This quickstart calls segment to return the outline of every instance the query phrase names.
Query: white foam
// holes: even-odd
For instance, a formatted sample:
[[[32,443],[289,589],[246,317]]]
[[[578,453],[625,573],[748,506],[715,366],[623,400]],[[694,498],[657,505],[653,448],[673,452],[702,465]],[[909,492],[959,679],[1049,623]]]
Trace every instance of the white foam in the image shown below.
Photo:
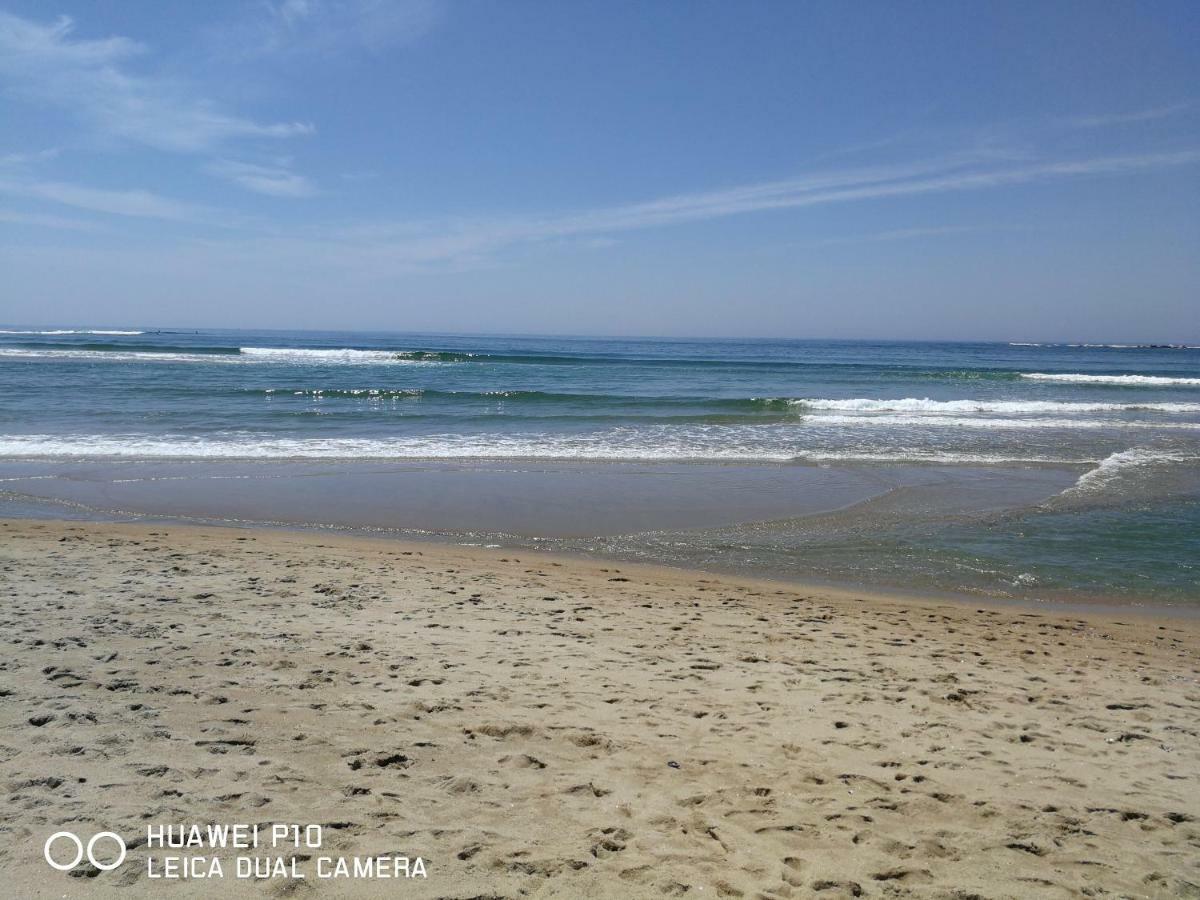
[[[71,335],[75,334],[94,335],[141,335],[146,332],[130,330],[71,329],[61,329],[59,330],[0,330],[0,334],[41,335]]]
[[[320,349],[286,348],[240,347],[241,355],[274,359],[315,360],[319,361],[330,360],[338,361],[345,360],[369,360],[392,361],[398,358],[396,351],[380,351],[343,348]]]
[[[1154,422],[1105,419],[966,417],[962,416],[895,414],[858,415],[819,414],[804,416],[803,421],[810,425],[898,427],[911,426],[945,428],[998,429],[1089,429],[1122,428],[1185,430],[1200,430],[1200,422]]]
[[[1127,349],[1150,350],[1189,350],[1200,349],[1200,346],[1181,344],[1139,344],[1117,343],[1050,343],[1010,341],[1007,345],[1017,347],[1055,347],[1101,349]]]
[[[437,364],[436,360],[411,357],[411,351],[383,350],[365,350],[345,348],[324,348],[320,349],[241,347],[239,352],[242,356],[265,361],[276,361],[324,364],[334,363],[341,364]]]
[[[398,439],[266,438],[251,434],[233,435],[222,438],[159,437],[147,435],[49,435],[35,434],[0,436],[0,457],[37,458],[320,459],[526,459],[672,461],[731,461],[841,463],[867,462],[876,463],[978,464],[1087,463],[1095,459],[1058,458],[1035,454],[993,454],[901,448],[880,452],[801,450],[786,442],[737,444],[723,435],[714,441],[712,434],[678,434],[667,440],[629,430],[574,437],[563,435],[489,436],[439,435]]]
[[[1042,455],[1010,455],[930,450],[898,449],[894,451],[876,453],[852,451],[804,452],[796,454],[792,459],[805,462],[830,463],[845,462],[900,463],[988,465],[1010,464],[1015,465],[1079,465],[1095,463],[1095,459],[1053,457]]]
[[[691,459],[787,461],[794,455],[787,452],[731,446],[714,446],[685,440],[671,444],[649,444],[612,435],[604,439],[572,438],[563,435],[479,437],[447,435],[393,439],[292,439],[247,437],[230,439],[160,438],[136,435],[99,436],[16,435],[0,437],[0,457],[115,457],[241,459],[326,458],[351,459],[530,458],[618,460]]]
[[[1094,492],[1101,490],[1113,481],[1127,474],[1132,470],[1153,466],[1177,463],[1192,463],[1200,461],[1200,456],[1176,451],[1153,450],[1144,448],[1134,448],[1114,453],[1099,462],[1097,466],[1081,475],[1075,485],[1063,492],[1064,495]]]
[[[826,399],[814,398],[793,400],[792,404],[809,409],[868,413],[881,412],[899,412],[941,414],[953,413],[1056,414],[1143,411],[1170,413],[1200,413],[1200,403],[1185,403],[1159,402],[1137,403],[1040,401],[942,400],[910,398],[894,399]]]
[[[1195,346],[1180,344],[1129,344],[1109,343],[1105,344],[1089,343],[1072,343],[1064,346],[1075,348],[1104,349],[1128,349],[1151,350],[1177,350],[1200,349]]]
[[[238,357],[228,354],[204,354],[173,352],[141,351],[111,351],[60,349],[8,348],[0,348],[0,357],[22,359],[76,359],[100,362],[160,361],[181,362],[225,362],[236,361]]]
[[[1077,373],[1022,373],[1021,377],[1034,380],[1070,383],[1093,384],[1165,386],[1200,386],[1200,378],[1156,376],[1135,374],[1116,375],[1083,374]]]
[[[83,359],[99,362],[122,362],[155,361],[260,364],[286,362],[301,364],[402,365],[437,365],[436,361],[406,358],[399,351],[368,351],[348,349],[313,350],[278,348],[240,348],[240,353],[191,353],[184,351],[159,351],[103,350],[25,347],[21,348],[0,348],[0,357],[27,359]]]

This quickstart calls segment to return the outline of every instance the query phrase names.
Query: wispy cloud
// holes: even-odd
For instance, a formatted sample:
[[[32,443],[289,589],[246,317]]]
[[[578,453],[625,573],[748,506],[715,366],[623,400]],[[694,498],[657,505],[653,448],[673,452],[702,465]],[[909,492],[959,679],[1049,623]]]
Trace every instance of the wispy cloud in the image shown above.
[[[862,234],[831,237],[811,242],[809,246],[830,246],[834,245],[902,241],[933,237],[939,237],[983,231],[993,229],[983,226],[963,225],[961,226],[938,226],[914,227]]]
[[[113,190],[92,188],[71,183],[13,178],[0,178],[0,193],[51,202],[89,211],[120,216],[197,223],[211,219],[210,211],[192,205],[179,202],[145,190]]]
[[[1175,153],[1100,157],[1006,166],[980,163],[948,167],[945,160],[911,166],[816,173],[805,177],[660,198],[652,201],[559,214],[450,220],[324,223],[303,225],[242,220],[229,230],[203,236],[181,229],[149,251],[137,241],[125,240],[112,247],[71,247],[73,265],[108,271],[155,273],[156,278],[178,278],[180,273],[216,273],[249,283],[294,279],[306,283],[379,285],[416,271],[450,272],[505,263],[507,252],[536,247],[547,253],[558,247],[608,241],[626,232],[777,210],[987,189],[1075,178],[1129,175],[1200,163],[1200,149]],[[152,203],[139,204],[136,197],[105,197],[59,192],[59,201],[119,207],[122,214],[163,212]],[[950,233],[932,226],[881,232],[866,238],[885,241]],[[20,259],[61,259],[61,249],[22,245]]]
[[[38,151],[0,155],[0,194],[68,206],[92,212],[126,217],[147,218],[180,222],[201,222],[208,216],[208,211],[144,190],[119,190],[101,189],[39,177],[38,172],[44,163],[58,156],[57,147]],[[77,230],[97,230],[96,223],[62,218],[56,216],[7,210],[0,214],[0,220],[12,224],[23,224]]]
[[[735,216],[821,206],[963,192],[1083,178],[1114,177],[1200,164],[1200,149],[1054,160],[1016,160],[986,149],[897,164],[815,171],[790,178],[666,196],[644,201],[563,212],[470,218],[359,222],[292,227],[218,217],[216,211],[185,204],[144,190],[107,190],[25,176],[0,178],[0,192],[121,216],[239,227],[259,252],[301,255],[309,262],[326,261],[334,265],[365,265],[383,269],[478,262],[505,248],[575,239],[608,240],[624,232],[713,221]],[[250,190],[274,196],[299,197],[315,193],[311,182],[292,171],[286,159],[259,164],[225,157],[208,165],[208,172]],[[875,236],[880,241],[947,232],[947,229],[916,229]]]
[[[1200,163],[1200,149],[1175,152],[1056,161],[1003,167],[970,165],[964,160],[946,159],[901,166],[867,168],[821,173],[791,179],[745,185],[721,190],[669,196],[655,200],[563,214],[487,220],[360,226],[344,232],[341,239],[372,249],[375,254],[393,252],[399,259],[420,262],[484,253],[509,245],[569,237],[612,235],[621,232],[720,219],[731,216],[825,205],[987,189],[1065,179],[1134,173]]]
[[[133,73],[130,65],[148,51],[144,46],[123,36],[87,40],[73,36],[73,22],[65,16],[48,25],[0,11],[0,77],[13,95],[38,103],[48,103],[66,110],[103,136],[165,150],[190,153],[208,151],[236,138],[285,138],[312,133],[313,127],[305,122],[265,123],[230,113],[177,81]]]
[[[279,0],[272,2],[245,5],[239,17],[210,30],[210,40],[217,55],[247,58],[268,56],[285,57],[311,54],[332,55],[354,50],[374,52],[416,40],[436,26],[443,16],[443,3],[438,0]]]
[[[0,223],[25,227],[33,227],[92,232],[105,230],[101,224],[88,220],[43,214],[24,212],[0,208]]]
[[[1127,124],[1140,123],[1168,118],[1188,110],[1192,104],[1185,102],[1132,111],[1067,117],[1063,121],[1067,126],[1079,128],[1097,128]]]
[[[644,202],[554,214],[466,219],[356,223],[264,232],[239,247],[261,259],[292,260],[310,265],[383,273],[437,266],[467,266],[490,262],[500,251],[525,245],[549,245],[572,239],[609,240],[624,232],[719,220],[731,216],[855,202],[880,201],[915,196],[994,189],[1067,179],[1134,174],[1200,163],[1200,149],[1179,152],[1093,158],[1003,166],[950,158],[901,166],[852,169],[702,192],[674,195]],[[878,241],[934,234],[935,228],[877,235]]]
[[[228,159],[220,159],[209,165],[206,169],[209,173],[229,181],[251,191],[269,196],[286,197],[307,197],[316,193],[316,189],[309,179],[294,172],[285,164],[263,165]]]
[[[0,169],[24,167],[55,158],[59,155],[59,148],[47,148],[39,151],[5,154],[0,156]]]

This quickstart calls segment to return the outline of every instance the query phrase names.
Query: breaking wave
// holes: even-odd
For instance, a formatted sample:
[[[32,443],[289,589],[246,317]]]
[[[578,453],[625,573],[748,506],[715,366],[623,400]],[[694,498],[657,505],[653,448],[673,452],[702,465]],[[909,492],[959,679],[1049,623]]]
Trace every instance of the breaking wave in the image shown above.
[[[475,354],[444,351],[416,350],[368,350],[345,348],[284,348],[240,347],[240,355],[278,361],[329,363],[385,363],[408,362],[464,362],[475,358]]]
[[[131,330],[76,329],[36,330],[16,330],[0,329],[0,334],[39,335],[51,336],[56,335],[73,335],[77,334],[94,335],[108,335],[119,336],[142,335],[145,331]]]
[[[1085,463],[1096,460],[1061,458],[1037,453],[1005,452],[975,452],[901,447],[892,450],[824,449],[799,450],[785,441],[763,443],[748,436],[742,441],[728,429],[679,429],[668,437],[655,430],[621,429],[576,436],[562,434],[486,435],[447,434],[388,439],[346,438],[286,438],[237,433],[211,438],[180,435],[63,435],[33,434],[0,436],[0,456],[20,458],[155,459],[340,459],[373,460],[428,459],[539,459],[613,461],[708,461],[830,463],[1008,464]]]
[[[1140,470],[1167,465],[1200,462],[1200,456],[1182,451],[1160,450],[1144,448],[1134,448],[1113,453],[1099,462],[1095,467],[1082,474],[1072,487],[1063,492],[1062,496],[1067,496],[1099,492],[1108,488],[1116,481]]]
[[[1170,402],[1125,403],[1099,402],[1039,401],[940,400],[911,398],[895,399],[857,399],[801,399],[790,401],[796,405],[811,409],[862,412],[962,413],[980,412],[985,413],[1030,414],[1056,413],[1060,414],[1147,411],[1170,413],[1187,413],[1200,412],[1200,403]]]
[[[1161,376],[1136,374],[1114,375],[1071,373],[1021,373],[1022,378],[1041,381],[1088,384],[1143,386],[1200,386],[1200,378]]]

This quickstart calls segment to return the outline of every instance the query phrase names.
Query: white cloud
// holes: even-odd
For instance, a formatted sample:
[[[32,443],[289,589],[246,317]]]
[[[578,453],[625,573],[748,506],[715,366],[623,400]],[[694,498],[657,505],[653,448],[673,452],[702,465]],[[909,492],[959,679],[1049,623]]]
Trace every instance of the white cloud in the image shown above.
[[[633,230],[715,220],[729,216],[813,206],[995,188],[1064,179],[1125,174],[1200,163],[1200,149],[1179,152],[1107,157],[1007,166],[971,164],[963,157],[906,165],[844,170],[705,192],[675,195],[649,201],[562,214],[448,222],[413,222],[357,226],[326,235],[358,255],[417,264],[474,257],[511,245],[580,236],[607,236]]]
[[[102,135],[165,150],[180,152],[202,152],[237,138],[285,138],[312,133],[312,126],[304,123],[263,123],[228,112],[177,82],[131,73],[129,63],[146,53],[146,47],[123,36],[84,40],[73,36],[73,22],[65,16],[47,25],[0,11],[0,77],[14,95],[36,103],[48,103],[67,110]]]
[[[217,55],[241,57],[334,54],[349,50],[377,51],[416,40],[435,27],[442,17],[444,5],[438,0],[276,0],[262,4],[246,5],[242,17],[210,31],[210,40]]]
[[[112,190],[92,188],[63,182],[13,179],[0,179],[0,193],[47,201],[86,210],[120,216],[156,219],[181,222],[200,222],[211,219],[211,212],[195,206],[179,202],[145,190]]]
[[[1090,115],[1068,117],[1062,121],[1069,126],[1079,128],[1095,128],[1145,122],[1167,118],[1178,114],[1190,108],[1191,104],[1186,102],[1127,112]]]
[[[561,213],[448,220],[416,220],[299,227],[219,220],[215,211],[188,205],[149,192],[100,190],[61,182],[0,179],[0,191],[116,215],[240,227],[239,246],[265,259],[302,259],[306,264],[367,268],[379,272],[437,264],[475,264],[503,248],[578,238],[604,240],[628,231],[717,220],[730,216],[824,205],[980,190],[1077,178],[1132,174],[1200,163],[1200,149],[1173,152],[1006,164],[988,154],[946,157],[916,163],[817,172],[793,178],[662,197],[654,200]],[[293,173],[284,161],[266,165],[223,158],[209,166],[210,172],[252,190],[277,196],[303,196],[315,190],[307,180]],[[879,235],[881,241],[935,233],[931,229]],[[209,247],[224,246],[227,253],[235,250],[220,240]]]
[[[93,232],[104,230],[103,226],[91,221],[43,214],[29,213],[0,208],[0,223],[30,227],[38,227],[64,230]]]
[[[263,165],[222,158],[208,166],[206,170],[211,174],[229,181],[251,191],[271,196],[286,197],[306,197],[317,193],[314,185],[306,178],[293,172],[285,165]]]
[[[1170,154],[1149,154],[1021,164],[978,163],[951,168],[945,163],[883,169],[857,169],[661,198],[653,201],[560,214],[460,221],[318,224],[240,222],[236,230],[201,237],[173,228],[152,246],[137,240],[123,240],[108,246],[90,246],[78,242],[39,246],[28,240],[10,252],[0,241],[0,256],[7,267],[42,281],[41,267],[61,265],[66,248],[70,262],[64,278],[124,285],[132,277],[149,283],[220,284],[219,296],[252,296],[261,291],[337,289],[368,297],[416,271],[446,273],[504,262],[503,251],[534,247],[550,251],[559,245],[611,238],[620,232],[767,210],[1001,187],[1062,179],[1151,172],[1200,163],[1200,149]],[[918,230],[881,232],[878,241],[919,237]],[[75,194],[62,199],[88,201],[96,198]]]
[[[729,216],[823,205],[985,189],[1073,178],[1111,176],[1200,163],[1200,149],[1174,153],[1121,156],[1004,166],[945,159],[922,164],[846,170],[704,192],[670,196],[651,201],[566,213],[492,218],[329,224],[263,229],[232,242],[220,238],[192,246],[196,253],[230,262],[255,260],[269,269],[284,271],[317,268],[382,277],[430,267],[466,267],[494,262],[496,254],[506,249],[534,245],[550,246],[573,239],[607,241],[622,232],[718,220]],[[952,229],[909,229],[868,236],[875,240],[893,240],[948,233]]]
[[[48,148],[40,151],[17,153],[11,153],[0,156],[0,168],[14,168],[28,166],[57,157],[59,153],[59,148]]]
[[[993,229],[980,226],[964,225],[962,226],[942,226],[912,227],[864,234],[833,237],[811,242],[811,246],[830,246],[835,245],[901,241],[961,234]]]

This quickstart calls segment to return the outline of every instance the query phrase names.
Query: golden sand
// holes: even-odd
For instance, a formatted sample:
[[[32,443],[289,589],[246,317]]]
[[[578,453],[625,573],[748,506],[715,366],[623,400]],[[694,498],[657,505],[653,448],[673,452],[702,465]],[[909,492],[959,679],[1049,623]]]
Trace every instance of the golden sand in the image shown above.
[[[1200,895],[1200,631],[1194,621],[1114,614],[1064,615],[1011,607],[908,600],[531,554],[268,531],[10,521],[0,524],[2,770],[6,796],[0,841],[0,894],[16,897],[373,896],[420,897],[1160,897]],[[307,878],[151,879],[158,852],[145,846],[147,824],[286,823],[322,825],[322,847],[279,854]],[[41,857],[44,839],[63,828],[85,836],[111,829],[130,845],[127,862],[110,873],[84,862],[72,875],[51,870]],[[428,878],[318,879],[317,858],[394,858],[422,858]]]

